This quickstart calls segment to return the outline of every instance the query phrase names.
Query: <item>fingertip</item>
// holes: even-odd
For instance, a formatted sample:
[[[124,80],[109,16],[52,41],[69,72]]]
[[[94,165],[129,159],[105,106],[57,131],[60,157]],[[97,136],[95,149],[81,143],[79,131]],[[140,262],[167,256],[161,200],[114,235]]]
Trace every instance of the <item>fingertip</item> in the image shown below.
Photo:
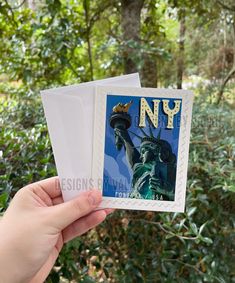
[[[87,199],[91,207],[97,207],[100,203],[102,199],[102,195],[100,191],[101,190],[96,189],[92,189],[88,191],[83,191],[79,193],[77,197],[75,198],[78,202],[81,198],[83,198]]]
[[[116,210],[112,208],[107,208],[106,210],[105,208],[106,215],[108,215],[114,212]]]
[[[92,189],[88,194],[88,199],[91,205],[95,207],[97,207],[100,203],[102,199],[102,195],[100,191],[96,189]]]
[[[102,210],[100,210],[95,213],[97,213],[98,221],[100,222],[104,221],[107,215],[106,211]]]
[[[96,226],[101,223],[106,219],[107,215],[105,211],[106,210],[98,210],[93,212],[88,216],[92,218],[93,225],[92,226],[92,227]]]

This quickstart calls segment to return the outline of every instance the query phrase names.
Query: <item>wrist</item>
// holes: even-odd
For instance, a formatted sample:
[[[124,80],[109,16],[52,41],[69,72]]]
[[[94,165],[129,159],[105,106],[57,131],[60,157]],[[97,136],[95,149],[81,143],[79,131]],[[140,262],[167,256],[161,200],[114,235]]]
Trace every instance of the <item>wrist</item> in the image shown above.
[[[22,259],[19,258],[18,250],[14,248],[14,242],[12,239],[12,233],[5,224],[2,218],[0,221],[0,266],[1,266],[0,270],[0,274],[1,282],[8,283],[24,283],[29,281],[29,278],[26,277],[22,269]]]

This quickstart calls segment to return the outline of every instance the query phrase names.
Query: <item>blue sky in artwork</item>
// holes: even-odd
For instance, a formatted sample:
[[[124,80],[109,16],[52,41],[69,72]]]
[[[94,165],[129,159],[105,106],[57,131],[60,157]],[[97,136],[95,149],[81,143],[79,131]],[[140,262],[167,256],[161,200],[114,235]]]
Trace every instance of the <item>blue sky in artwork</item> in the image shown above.
[[[103,190],[103,195],[110,197],[128,197],[131,190],[131,184],[132,172],[127,161],[124,146],[119,152],[116,148],[115,144],[114,129],[110,126],[109,121],[110,116],[112,113],[112,108],[120,102],[124,104],[129,102],[132,100],[133,102],[128,112],[131,116],[132,120],[132,124],[129,130],[140,136],[144,136],[138,127],[139,121],[140,101],[141,97],[137,96],[109,95],[107,95],[105,130],[105,144],[104,167]],[[156,138],[161,128],[161,139],[165,140],[169,142],[177,159],[178,151],[178,143],[180,128],[181,109],[174,117],[174,129],[166,129],[167,121],[167,115],[164,114],[162,104],[160,102],[159,111],[159,119],[158,128],[152,128],[154,135]],[[153,106],[152,99],[158,99],[162,100],[162,98],[154,97],[145,97],[145,98],[152,110]],[[140,140],[131,133],[130,135],[135,146],[140,146]],[[174,99],[170,98],[166,98],[169,100],[169,107],[174,109]],[[148,120],[146,122],[146,127],[142,129],[148,134],[149,134]]]

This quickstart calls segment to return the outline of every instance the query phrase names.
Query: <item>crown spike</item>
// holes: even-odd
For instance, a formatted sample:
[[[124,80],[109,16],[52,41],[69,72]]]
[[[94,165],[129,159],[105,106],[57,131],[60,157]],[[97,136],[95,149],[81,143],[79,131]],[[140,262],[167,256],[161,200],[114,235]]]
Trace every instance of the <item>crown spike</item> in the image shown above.
[[[138,138],[142,141],[142,137],[141,137],[135,133],[129,130],[127,130],[128,132],[132,134]]]
[[[150,137],[154,137],[151,126],[151,123],[149,121],[149,129]]]
[[[139,130],[140,129],[144,136],[148,137],[148,136],[140,126]]]
[[[160,128],[157,138],[157,140],[160,140],[161,136],[161,128]]]

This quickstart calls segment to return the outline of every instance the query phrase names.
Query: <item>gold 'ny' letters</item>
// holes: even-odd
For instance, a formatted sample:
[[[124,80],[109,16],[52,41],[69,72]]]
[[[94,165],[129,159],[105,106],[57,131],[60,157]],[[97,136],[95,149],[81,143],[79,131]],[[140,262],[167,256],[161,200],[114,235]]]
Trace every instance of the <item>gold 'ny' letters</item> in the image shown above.
[[[146,125],[146,121],[145,123],[146,117],[146,113],[155,128],[159,127],[158,126],[159,107],[161,100],[159,99],[154,99],[152,100],[153,104],[153,112],[151,109],[148,103],[145,98],[141,98],[140,107],[140,112],[139,127],[145,127]],[[181,101],[179,100],[174,100],[174,108],[172,109],[169,108],[169,99],[162,99],[163,107],[163,111],[167,116],[167,126],[165,126],[169,129],[173,129],[173,124],[174,116],[180,111]]]

